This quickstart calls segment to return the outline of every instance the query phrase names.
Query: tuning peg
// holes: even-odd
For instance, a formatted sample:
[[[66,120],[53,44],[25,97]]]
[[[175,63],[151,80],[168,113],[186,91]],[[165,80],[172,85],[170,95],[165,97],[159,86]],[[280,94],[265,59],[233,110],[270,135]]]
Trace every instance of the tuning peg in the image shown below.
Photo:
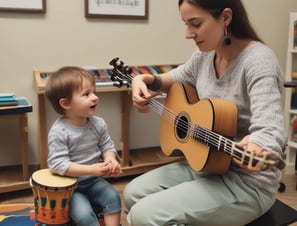
[[[129,74],[133,73],[132,72],[132,69],[130,67],[126,66],[124,68],[124,73]]]
[[[121,60],[118,66],[119,68],[123,68],[124,66],[124,62],[122,61]]]
[[[129,87],[130,86],[128,82],[124,80],[122,84],[123,85],[125,85],[128,89]]]
[[[116,57],[112,59],[109,63],[111,66],[116,67],[117,66],[117,62],[119,59],[119,57]]]
[[[118,81],[114,81],[116,82],[113,82],[113,86],[115,86],[119,88],[122,86],[122,83]]]

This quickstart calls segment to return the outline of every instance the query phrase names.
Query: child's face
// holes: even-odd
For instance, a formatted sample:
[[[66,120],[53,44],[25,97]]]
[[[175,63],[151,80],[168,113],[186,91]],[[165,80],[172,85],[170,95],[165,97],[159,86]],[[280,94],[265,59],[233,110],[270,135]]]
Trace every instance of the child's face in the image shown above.
[[[72,99],[70,105],[70,107],[67,113],[67,115],[74,119],[85,118],[92,116],[95,114],[96,108],[99,102],[99,99],[95,92],[96,89],[94,85],[90,83],[91,82],[87,80],[83,80],[82,89],[80,89],[76,91],[72,94]]]

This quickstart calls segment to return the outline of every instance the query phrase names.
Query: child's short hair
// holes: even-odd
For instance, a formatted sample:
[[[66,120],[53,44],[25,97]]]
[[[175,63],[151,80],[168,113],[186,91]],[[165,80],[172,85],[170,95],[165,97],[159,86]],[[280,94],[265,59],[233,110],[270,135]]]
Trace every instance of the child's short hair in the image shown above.
[[[65,98],[71,101],[73,92],[74,92],[82,88],[83,80],[87,80],[88,81],[95,86],[95,77],[88,71],[84,69],[77,67],[71,66],[67,66],[61,68],[50,76],[49,80],[47,82],[45,90],[45,94],[48,99],[55,110],[59,114],[64,114],[64,110],[61,106],[59,102],[61,98]]]

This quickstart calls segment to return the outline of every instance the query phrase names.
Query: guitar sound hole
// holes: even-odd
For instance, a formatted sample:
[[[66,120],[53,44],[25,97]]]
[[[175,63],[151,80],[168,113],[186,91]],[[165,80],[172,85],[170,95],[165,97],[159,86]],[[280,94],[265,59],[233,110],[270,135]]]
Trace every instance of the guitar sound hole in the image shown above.
[[[186,137],[187,139],[188,131],[189,124],[188,117],[185,116],[185,115],[181,115],[177,117],[175,123],[175,129],[178,140],[180,140],[180,141],[185,139]]]

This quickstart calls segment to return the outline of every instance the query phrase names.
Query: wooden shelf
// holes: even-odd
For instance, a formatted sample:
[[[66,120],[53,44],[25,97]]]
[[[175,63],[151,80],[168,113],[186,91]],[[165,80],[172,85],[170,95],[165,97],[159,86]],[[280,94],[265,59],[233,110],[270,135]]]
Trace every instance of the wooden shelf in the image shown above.
[[[123,166],[122,169],[123,173],[119,176],[121,177],[141,174],[147,171],[168,163],[178,161],[184,157],[171,157],[167,156],[161,151],[160,147],[152,147],[150,148],[145,148],[130,150],[130,157],[128,166]],[[23,180],[22,175],[22,165],[19,166],[6,166],[0,167],[1,174],[6,176],[0,176],[0,193],[12,192],[13,191],[31,189],[29,182],[29,178],[28,180]],[[29,166],[29,175],[32,175],[35,171],[39,169],[39,166]],[[120,153],[121,156],[121,150]]]
[[[184,157],[173,157],[167,156],[161,151],[160,147],[149,147],[151,148],[146,148],[130,150],[129,159],[129,165],[127,166],[123,166],[122,168],[123,174],[120,176],[126,176],[140,174],[160,166],[168,163],[177,161],[183,158]]]
[[[11,191],[22,190],[29,187],[28,181],[29,177],[28,156],[28,121],[27,117],[28,112],[32,112],[32,105],[24,98],[16,98],[18,105],[9,107],[0,107],[0,119],[3,120],[10,119],[14,119],[18,120],[19,127],[20,145],[20,152],[22,164],[19,172],[17,177],[14,177],[5,170],[8,168],[0,168],[1,172],[0,178],[0,193],[5,192]]]
[[[296,92],[295,86],[289,87],[285,87],[285,110],[284,108],[285,114],[285,124],[288,135],[288,143],[286,151],[286,165],[295,165],[295,170],[297,166],[295,155],[296,157],[297,144],[294,140],[293,122],[297,115],[297,109],[294,108],[297,106],[292,105],[291,100],[292,102],[292,94]],[[290,15],[289,21],[288,44],[287,50],[286,69],[285,79],[287,83],[296,80],[293,75],[294,72],[297,72],[297,54],[296,56],[297,51],[295,37],[295,33],[297,18],[297,13],[292,12]]]
[[[292,148],[297,149],[297,143],[293,141],[288,141],[288,146]]]
[[[0,193],[3,193],[15,191],[28,189],[30,188],[29,179],[25,180],[23,179],[22,172],[22,166],[4,166],[0,167],[1,174],[0,181]],[[29,175],[31,175],[37,168],[38,167],[29,167]]]
[[[288,52],[293,53],[293,54],[297,53],[297,49],[289,49]]]

